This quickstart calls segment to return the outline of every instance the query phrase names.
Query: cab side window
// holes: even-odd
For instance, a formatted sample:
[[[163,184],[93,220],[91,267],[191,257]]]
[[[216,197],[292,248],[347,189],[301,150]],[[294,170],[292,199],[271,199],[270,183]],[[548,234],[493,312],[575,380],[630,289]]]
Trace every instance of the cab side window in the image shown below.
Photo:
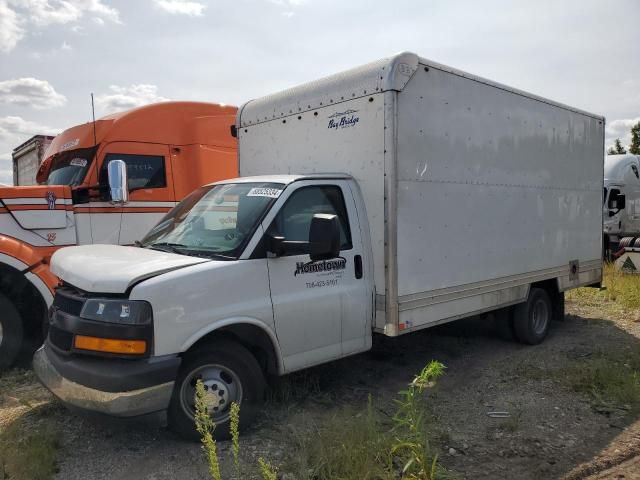
[[[640,178],[640,174],[637,166],[636,165],[632,165],[631,168],[636,177],[636,178]]]
[[[162,188],[166,187],[166,181],[165,160],[163,156],[149,155],[125,154],[109,153],[105,157],[100,174],[100,185],[108,185],[107,165],[112,160],[119,159],[124,161],[127,166],[128,184],[130,191],[141,189]]]
[[[338,186],[310,186],[297,189],[287,201],[275,218],[268,231],[270,235],[282,236],[287,241],[300,241],[305,242],[309,240],[309,232],[312,218],[314,214],[332,214],[337,215],[340,224],[341,250],[348,250],[352,248],[352,243],[348,217],[342,191]],[[288,255],[303,254],[309,250],[303,247],[302,251],[288,253]]]

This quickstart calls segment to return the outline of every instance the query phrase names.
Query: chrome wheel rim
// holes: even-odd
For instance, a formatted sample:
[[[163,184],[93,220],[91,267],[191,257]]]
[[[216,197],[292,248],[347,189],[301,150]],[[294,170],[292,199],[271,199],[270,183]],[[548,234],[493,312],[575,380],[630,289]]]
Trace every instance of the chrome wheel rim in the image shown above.
[[[233,371],[223,365],[215,364],[208,364],[199,367],[191,372],[182,383],[180,393],[181,408],[189,417],[194,418],[195,411],[196,385],[198,380],[202,381],[205,391],[204,399],[210,416],[214,423],[223,423],[228,420],[230,413],[230,407],[233,402],[240,405],[242,397],[242,386],[238,377]]]
[[[539,335],[543,334],[547,327],[549,319],[549,309],[547,303],[543,300],[537,300],[533,306],[532,313],[532,319],[533,329],[536,334]]]

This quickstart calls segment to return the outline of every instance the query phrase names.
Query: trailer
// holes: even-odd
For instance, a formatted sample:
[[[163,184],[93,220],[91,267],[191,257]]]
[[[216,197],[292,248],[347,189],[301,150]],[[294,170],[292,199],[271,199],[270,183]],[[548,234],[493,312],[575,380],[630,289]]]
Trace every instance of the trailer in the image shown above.
[[[138,247],[91,245],[63,249],[52,256],[51,269],[65,284],[56,291],[49,338],[33,359],[35,371],[42,383],[66,404],[121,417],[167,410],[169,426],[189,439],[199,439],[193,423],[195,382],[203,381],[217,439],[230,436],[230,404],[240,404],[246,426],[263,400],[267,376],[284,374],[368,350],[376,333],[393,337],[472,315],[494,311],[504,330],[521,342],[534,345],[544,341],[552,320],[563,317],[564,291],[601,282],[604,118],[435,63],[410,53],[405,53],[250,102],[238,111],[235,128],[241,177],[198,188],[151,230]],[[116,162],[109,173],[112,200],[126,203],[126,170]],[[221,210],[232,220],[219,222]]]

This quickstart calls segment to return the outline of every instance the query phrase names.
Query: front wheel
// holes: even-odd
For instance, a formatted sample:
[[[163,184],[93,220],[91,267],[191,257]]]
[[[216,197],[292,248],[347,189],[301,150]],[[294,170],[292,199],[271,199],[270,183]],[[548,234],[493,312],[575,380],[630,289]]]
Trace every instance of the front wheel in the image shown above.
[[[0,293],[0,371],[11,366],[14,362],[22,348],[24,337],[22,323],[20,315],[11,301]]]
[[[205,389],[205,400],[209,414],[215,425],[213,435],[216,440],[230,439],[230,406],[234,402],[240,406],[240,429],[250,424],[264,398],[265,386],[264,374],[254,356],[244,346],[232,341],[220,341],[207,344],[186,355],[175,384],[171,402],[168,411],[168,422],[171,429],[188,440],[198,441],[200,436],[195,427],[195,396],[197,380],[201,380]]]
[[[532,345],[538,344],[542,342],[548,333],[550,321],[553,315],[553,310],[551,301],[547,292],[540,288],[532,288],[527,301],[514,307],[514,316],[513,323],[515,335],[520,342]]]

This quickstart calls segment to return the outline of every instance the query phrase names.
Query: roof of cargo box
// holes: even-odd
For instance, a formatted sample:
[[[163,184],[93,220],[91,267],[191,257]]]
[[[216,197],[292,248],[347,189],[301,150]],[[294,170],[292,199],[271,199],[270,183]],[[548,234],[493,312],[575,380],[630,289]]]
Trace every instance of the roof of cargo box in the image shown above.
[[[291,88],[247,102],[238,111],[236,121],[237,127],[245,127],[301,113],[373,94],[389,91],[402,91],[414,73],[421,65],[450,73],[522,96],[604,121],[604,117],[572,107],[459,70],[422,58],[412,52],[404,52],[374,62]]]

